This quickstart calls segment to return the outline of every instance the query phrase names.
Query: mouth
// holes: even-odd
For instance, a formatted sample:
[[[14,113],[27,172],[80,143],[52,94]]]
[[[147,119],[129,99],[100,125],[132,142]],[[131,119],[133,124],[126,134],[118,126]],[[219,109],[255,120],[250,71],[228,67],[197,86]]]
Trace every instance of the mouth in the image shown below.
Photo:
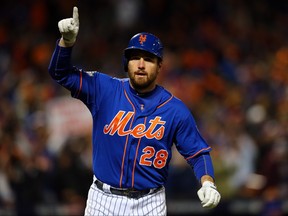
[[[147,76],[147,73],[143,71],[138,71],[134,73],[136,75],[134,76],[142,77]]]

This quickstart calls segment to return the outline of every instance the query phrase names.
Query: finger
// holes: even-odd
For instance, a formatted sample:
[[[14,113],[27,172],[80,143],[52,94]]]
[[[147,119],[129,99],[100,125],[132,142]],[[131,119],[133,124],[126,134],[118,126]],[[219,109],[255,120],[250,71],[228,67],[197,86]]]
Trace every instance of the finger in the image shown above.
[[[216,206],[219,204],[221,197],[222,196],[218,193],[216,196],[214,203],[215,207]]]
[[[207,203],[210,201],[212,197],[211,198],[212,193],[211,195],[211,190],[207,189],[205,190],[204,199],[202,200],[202,204]]]
[[[74,26],[74,21],[71,17],[68,21],[67,19],[66,27],[67,25],[67,31],[72,31],[73,30],[75,25]]]
[[[79,19],[78,8],[75,6],[73,9],[73,20],[75,25],[78,25],[79,23]]]
[[[211,198],[208,202],[203,205],[203,208],[211,208],[215,207],[214,200],[212,199]]]
[[[60,32],[63,33],[67,32],[67,29],[66,20],[61,20],[58,24]]]
[[[60,32],[63,32],[62,21],[59,21],[58,23],[58,27]]]
[[[202,204],[203,206],[203,208],[211,208],[215,207],[215,200],[212,198],[211,198],[208,200],[209,201],[204,204]]]
[[[63,21],[63,25],[62,29],[63,27],[63,32],[67,33],[68,32],[70,31],[72,26],[71,23],[71,18],[68,18]]]
[[[201,202],[204,200],[204,194],[202,189],[200,189],[200,191],[199,189],[197,193],[199,198]]]
[[[220,194],[218,193],[211,193],[210,198],[207,203],[206,203],[202,206],[205,208],[213,208],[217,206],[220,200]]]

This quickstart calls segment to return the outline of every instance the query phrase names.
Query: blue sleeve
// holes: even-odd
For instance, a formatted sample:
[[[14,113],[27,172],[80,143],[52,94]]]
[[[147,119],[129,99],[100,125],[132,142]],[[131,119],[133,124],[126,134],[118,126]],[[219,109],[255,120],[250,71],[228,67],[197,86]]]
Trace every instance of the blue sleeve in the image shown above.
[[[175,143],[176,147],[179,152],[186,160],[190,158],[195,157],[196,155],[211,151],[211,147],[209,146],[201,135],[197,127],[194,119],[191,113],[188,109],[183,106],[182,105],[182,109],[180,106],[180,111],[178,112],[177,121],[177,128],[175,134]]]
[[[203,153],[205,154],[200,154],[194,157],[187,160],[188,164],[193,168],[194,172],[195,175],[198,181],[200,182],[202,176],[204,175],[208,175],[215,179],[214,176],[214,170],[211,157],[209,153]]]
[[[112,95],[115,90],[117,85],[119,86],[119,81],[105,74],[99,72],[93,71],[86,71],[80,68],[75,67],[71,63],[72,47],[63,47],[59,46],[59,39],[56,43],[56,46],[52,56],[50,62],[48,69],[50,76],[58,83],[67,89],[71,92],[71,96],[80,100],[87,106],[93,115],[99,109],[99,105],[103,99],[108,98]]]
[[[100,99],[100,88],[98,84],[98,72],[86,72],[81,69],[71,65],[72,47],[63,47],[59,46],[59,40],[57,40],[55,49],[52,55],[48,69],[50,76],[58,83],[70,91],[72,97],[79,99],[85,103],[88,107],[92,107],[93,103],[97,108],[97,103],[95,95],[97,95]]]
[[[214,178],[214,171],[212,161],[210,155],[211,148],[202,136],[198,129],[194,118],[190,110],[186,106],[182,105],[178,113],[177,124],[177,129],[175,135],[175,144],[177,149],[181,155],[185,158],[187,162],[193,169],[196,177],[199,181],[203,175],[208,175]]]
[[[71,63],[72,47],[63,47],[59,46],[59,39],[58,41],[57,39],[56,46],[52,55],[48,69],[50,75],[56,82],[64,87],[70,91],[71,91],[72,96],[76,97],[75,96],[79,90],[81,83],[80,84],[81,74],[81,70],[77,68],[72,66]]]

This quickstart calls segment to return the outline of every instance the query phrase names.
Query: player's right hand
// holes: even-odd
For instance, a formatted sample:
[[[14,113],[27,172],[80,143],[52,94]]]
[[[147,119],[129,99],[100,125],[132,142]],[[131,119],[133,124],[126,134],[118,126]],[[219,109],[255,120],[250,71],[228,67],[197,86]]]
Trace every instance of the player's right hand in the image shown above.
[[[58,27],[63,39],[65,43],[70,44],[74,44],[76,40],[77,34],[78,36],[79,26],[79,20],[78,9],[79,8],[75,7],[73,9],[73,17],[60,20],[58,23]]]

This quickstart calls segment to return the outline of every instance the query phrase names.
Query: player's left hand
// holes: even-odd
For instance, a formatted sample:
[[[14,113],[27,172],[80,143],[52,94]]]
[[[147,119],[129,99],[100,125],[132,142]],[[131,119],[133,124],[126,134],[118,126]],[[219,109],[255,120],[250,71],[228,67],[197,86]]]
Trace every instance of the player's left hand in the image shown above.
[[[79,8],[75,7],[73,9],[73,17],[60,20],[58,23],[58,27],[64,41],[65,42],[69,44],[74,44],[76,40],[77,34],[78,36],[79,26],[79,18],[78,9]]]
[[[213,208],[217,206],[220,201],[221,197],[220,193],[218,192],[216,187],[213,182],[208,181],[204,181],[206,182],[203,182],[202,186],[198,191],[197,193],[200,200],[203,208]]]

